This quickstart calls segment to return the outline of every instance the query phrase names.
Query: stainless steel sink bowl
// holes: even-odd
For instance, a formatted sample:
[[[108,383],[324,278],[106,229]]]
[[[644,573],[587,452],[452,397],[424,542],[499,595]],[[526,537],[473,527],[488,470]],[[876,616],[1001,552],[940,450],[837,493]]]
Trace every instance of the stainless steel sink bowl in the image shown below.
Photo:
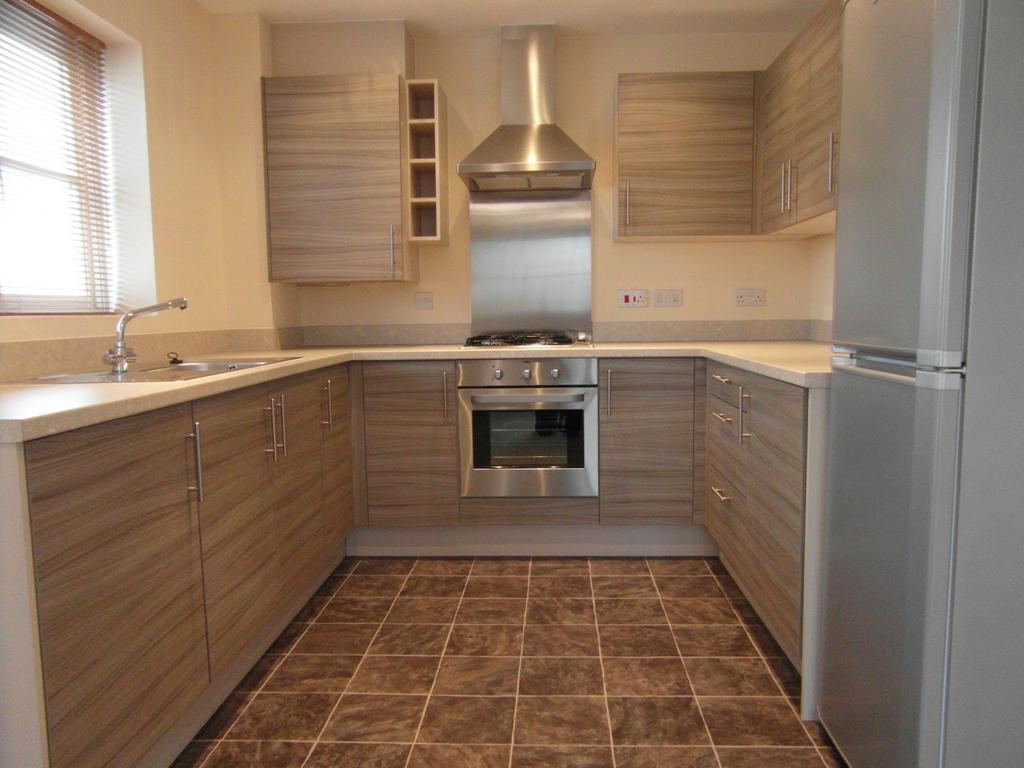
[[[60,383],[71,384],[94,383],[132,383],[184,381],[239,370],[243,370],[296,359],[298,357],[275,357],[273,358],[240,358],[229,360],[197,360],[165,365],[147,369],[131,369],[123,373],[104,372],[69,374],[55,374],[38,377],[32,381],[43,383]]]

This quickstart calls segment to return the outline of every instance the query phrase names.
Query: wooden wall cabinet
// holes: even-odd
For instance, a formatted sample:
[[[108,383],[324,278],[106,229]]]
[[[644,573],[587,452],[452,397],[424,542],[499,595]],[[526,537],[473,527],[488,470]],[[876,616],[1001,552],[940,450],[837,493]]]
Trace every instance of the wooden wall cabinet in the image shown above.
[[[760,232],[772,233],[836,209],[841,75],[841,3],[837,0],[827,0],[823,7],[767,70],[759,75],[757,201]]]
[[[359,74],[331,76],[264,78],[263,89],[269,268],[271,281],[318,284],[370,281],[408,281],[416,279],[413,247],[407,242],[409,223],[405,204],[409,197],[405,151],[406,100],[402,80],[398,74]]]
[[[752,231],[753,177],[755,113],[754,72],[621,74],[618,80],[615,133],[615,183],[617,198],[614,231],[617,238],[707,235],[749,235]]]
[[[458,523],[458,455],[456,421],[455,365],[449,361],[367,363],[363,364],[363,399],[368,520],[370,525],[443,525]]]
[[[801,665],[804,530],[804,503],[806,468],[806,391],[801,388],[712,362],[708,364],[708,430],[707,527],[719,545],[723,562],[788,657],[799,669]]]
[[[600,523],[692,523],[694,513],[694,414],[695,388],[693,359],[654,358],[650,359],[604,359],[599,362],[600,402]]]
[[[135,765],[166,729],[170,728],[209,684],[199,522],[188,488],[193,485],[192,410],[185,404],[31,441],[25,447],[43,674],[51,765],[62,768],[89,768],[114,765]]]

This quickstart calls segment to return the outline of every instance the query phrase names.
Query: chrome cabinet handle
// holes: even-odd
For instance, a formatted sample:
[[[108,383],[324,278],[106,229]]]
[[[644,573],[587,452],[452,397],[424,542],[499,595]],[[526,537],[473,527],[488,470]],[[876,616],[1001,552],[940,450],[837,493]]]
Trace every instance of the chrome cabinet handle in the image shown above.
[[[271,448],[265,449],[265,453],[272,453],[275,464],[279,461],[277,435],[276,404],[273,397],[269,398],[270,406],[264,409],[265,412],[269,411],[271,418],[272,433]]]
[[[288,452],[288,441],[286,421],[285,397],[282,393],[280,397],[281,422],[282,444],[279,446],[282,450],[282,455],[287,458]]]
[[[828,158],[827,181],[827,192],[833,192],[833,176],[834,154],[834,132],[830,132],[828,138]]]
[[[205,490],[203,472],[201,438],[200,425],[198,421],[193,421],[193,430],[189,437],[193,439],[194,455],[194,461],[196,480],[196,485],[187,487],[189,491],[195,491],[199,502],[205,501]]]
[[[744,393],[744,387],[741,385],[738,386],[739,392],[738,424],[737,433],[737,444],[741,446],[743,445],[743,439],[752,435],[744,431],[744,412],[743,408],[744,400],[749,400],[750,396]]]
[[[329,432],[333,431],[333,412],[332,389],[332,380],[327,378],[325,387],[323,387],[321,391],[326,393],[327,397],[327,420],[320,422],[327,427]]]
[[[712,416],[724,424],[729,424],[733,422],[732,418],[725,416],[725,414],[714,411],[712,411]]]
[[[442,371],[443,397],[443,414],[442,412],[443,419],[443,423],[448,423],[448,375],[447,371]]]
[[[630,225],[631,190],[629,180],[626,181],[625,198],[625,221],[626,227]]]
[[[726,503],[731,502],[731,497],[724,495],[721,489],[711,486],[711,489],[713,492],[721,502]]]
[[[780,200],[780,213],[785,213],[787,209],[786,208],[786,162],[783,160],[781,167],[781,177]]]
[[[793,188],[792,179],[793,174],[792,163],[792,158],[787,159],[787,166],[788,170],[787,175],[786,211],[792,211],[792,192]]]
[[[612,414],[612,369],[609,368],[606,372],[606,416],[611,418]]]
[[[391,274],[394,275],[395,269],[395,255],[394,226],[393,224],[389,226],[389,242],[390,252]]]
[[[712,374],[712,378],[718,381],[723,384],[727,385],[732,384],[732,380],[726,377],[722,376],[718,374]]]

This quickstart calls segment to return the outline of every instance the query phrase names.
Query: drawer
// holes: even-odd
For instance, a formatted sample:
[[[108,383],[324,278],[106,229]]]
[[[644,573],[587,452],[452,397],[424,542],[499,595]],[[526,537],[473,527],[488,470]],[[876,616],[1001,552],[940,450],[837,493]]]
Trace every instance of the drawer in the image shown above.
[[[707,441],[708,463],[714,465],[744,492],[747,478],[751,464],[751,452],[749,439],[739,440],[740,414],[737,408],[713,396],[708,399],[707,424],[708,434]]]
[[[735,560],[739,550],[743,547],[745,537],[743,519],[746,512],[746,499],[737,486],[729,481],[717,467],[710,465],[707,470],[706,495],[706,524],[709,532],[719,546],[723,554],[730,560]]]
[[[748,385],[748,376],[734,368],[717,363],[708,361],[707,382],[708,394],[734,406],[738,407],[740,399],[739,394],[739,387]]]

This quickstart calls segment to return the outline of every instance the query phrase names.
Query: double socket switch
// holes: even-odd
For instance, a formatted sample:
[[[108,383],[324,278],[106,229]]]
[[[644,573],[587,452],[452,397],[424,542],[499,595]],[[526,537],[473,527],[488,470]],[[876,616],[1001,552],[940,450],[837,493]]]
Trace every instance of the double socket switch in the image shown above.
[[[639,308],[651,306],[658,308],[680,307],[682,303],[682,291],[674,289],[655,289],[652,297],[646,289],[620,289],[618,293],[618,306],[629,308]]]

